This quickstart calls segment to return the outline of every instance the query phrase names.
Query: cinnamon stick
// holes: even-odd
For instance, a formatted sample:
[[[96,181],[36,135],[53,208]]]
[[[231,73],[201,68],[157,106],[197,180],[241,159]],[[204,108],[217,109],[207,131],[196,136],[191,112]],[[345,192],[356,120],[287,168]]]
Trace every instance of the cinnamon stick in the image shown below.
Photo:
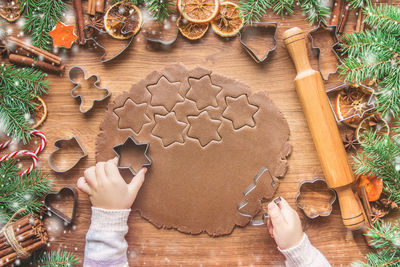
[[[96,12],[103,13],[104,13],[104,10],[105,6],[104,8],[105,1],[103,0],[97,0],[95,2],[96,4],[95,8]]]
[[[18,39],[12,36],[8,37],[8,40],[15,44],[17,46],[22,48],[27,51],[36,55],[40,57],[43,57],[43,59],[55,64],[60,65],[61,63],[61,58],[49,52],[36,47],[25,43]]]
[[[94,16],[96,12],[96,1],[94,0],[88,0],[88,7],[87,14],[92,15]]]
[[[332,9],[330,25],[334,25],[337,26],[339,25],[340,15],[342,10],[343,4],[343,0],[335,0],[333,4],[333,8]]]
[[[30,244],[23,248],[28,252],[33,252],[42,248],[45,246],[46,246],[46,242],[39,240],[40,241],[36,241]],[[14,251],[9,254],[0,258],[0,262],[7,262],[11,263],[15,261],[17,258],[15,251]]]
[[[340,34],[342,34],[344,30],[347,20],[350,7],[349,5],[346,5],[343,12],[338,29],[337,28],[337,33]]]
[[[10,54],[9,57],[9,61],[17,65],[29,67],[33,67],[39,69],[40,69],[46,72],[50,72],[59,74],[64,72],[66,66],[62,65],[57,66],[40,60],[35,60],[29,57],[19,55],[15,54]]]
[[[80,0],[73,0],[73,5],[75,12],[76,16],[76,23],[78,30],[79,44],[83,45],[85,43],[84,34],[84,23],[82,7],[82,1]]]

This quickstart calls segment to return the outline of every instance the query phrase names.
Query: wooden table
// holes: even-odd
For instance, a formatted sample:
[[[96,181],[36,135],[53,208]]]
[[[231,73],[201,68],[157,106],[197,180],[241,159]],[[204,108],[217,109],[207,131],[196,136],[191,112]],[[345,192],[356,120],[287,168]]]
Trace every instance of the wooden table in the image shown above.
[[[157,49],[149,45],[139,33],[128,51],[110,63],[104,64],[96,60],[96,55],[79,46],[78,51],[62,53],[67,70],[72,66],[81,66],[87,70],[87,74],[98,74],[101,79],[101,86],[112,90],[112,100],[121,92],[129,90],[131,86],[153,70],[159,70],[171,62],[182,62],[190,68],[197,64],[202,65],[218,73],[236,78],[249,85],[253,91],[265,90],[281,110],[288,121],[291,131],[290,141],[293,146],[293,152],[289,161],[290,166],[287,175],[282,179],[278,192],[294,206],[299,182],[323,175],[313,142],[294,87],[295,70],[282,41],[282,33],[290,27],[298,26],[307,31],[311,28],[301,15],[301,11],[296,9],[296,15],[283,20],[276,16],[267,15],[266,21],[278,21],[277,48],[268,61],[262,64],[256,64],[242,48],[237,37],[229,40],[219,38],[210,30],[202,40],[193,43],[180,36],[173,46],[163,49]],[[135,213],[129,219],[130,230],[126,238],[129,244],[129,263],[135,266],[212,266],[216,265],[229,266],[284,266],[284,257],[277,251],[275,243],[268,234],[266,227],[252,227],[238,228],[229,236],[212,238],[205,234],[191,236],[172,230],[158,229]],[[107,107],[106,102],[96,105],[95,109],[87,114],[81,114],[78,110],[78,102],[70,96],[71,85],[65,73],[64,77],[49,76],[51,91],[44,98],[48,104],[49,114],[46,123],[40,128],[48,137],[49,145],[40,157],[41,167],[53,177],[56,184],[56,189],[69,185],[75,185],[77,180],[86,168],[95,164],[95,141],[103,115]],[[332,214],[328,217],[311,220],[305,219],[300,210],[305,230],[311,241],[328,259],[334,266],[349,265],[352,261],[362,259],[368,250],[362,234],[347,231],[342,224],[338,204],[334,203]],[[80,192],[76,222],[72,228],[51,229],[51,249],[61,248],[76,253],[79,258],[83,260],[86,233],[90,223],[91,206],[87,196]],[[66,174],[58,175],[49,170],[47,162],[48,155],[55,149],[51,146],[56,139],[75,136],[79,137],[88,153],[88,158],[79,163],[75,168]],[[354,27],[355,15],[352,11],[347,28],[351,31]],[[317,59],[308,50],[313,66],[317,68]],[[333,78],[330,84],[340,84],[337,79]]]

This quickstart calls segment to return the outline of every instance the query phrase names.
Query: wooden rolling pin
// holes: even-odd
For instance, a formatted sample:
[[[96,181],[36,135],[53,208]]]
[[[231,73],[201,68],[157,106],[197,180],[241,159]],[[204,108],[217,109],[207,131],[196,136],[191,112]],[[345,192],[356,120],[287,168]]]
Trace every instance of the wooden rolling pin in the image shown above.
[[[312,69],[308,59],[304,33],[297,26],[284,32],[283,37],[284,42],[294,63],[297,73],[295,80],[296,90],[301,102],[304,113],[307,120],[325,177],[327,184],[337,192],[343,221],[344,225],[351,230],[356,230],[364,227],[364,218],[363,213],[356,199],[351,187],[354,180],[354,176],[348,161],[347,157],[333,113],[331,109],[321,76],[319,72]]]

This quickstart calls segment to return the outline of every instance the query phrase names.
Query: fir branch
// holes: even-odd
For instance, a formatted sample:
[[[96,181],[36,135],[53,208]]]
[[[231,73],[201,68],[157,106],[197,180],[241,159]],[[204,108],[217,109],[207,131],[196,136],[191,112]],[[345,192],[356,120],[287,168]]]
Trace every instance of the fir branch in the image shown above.
[[[38,213],[43,208],[43,204],[40,200],[43,196],[49,192],[53,183],[49,180],[48,176],[43,174],[40,170],[34,169],[30,174],[21,176],[20,177],[16,159],[11,159],[4,162],[0,162],[0,223],[6,223],[14,213],[21,208],[25,208],[26,212],[23,214],[34,213]]]
[[[45,266],[64,267],[70,267],[77,266],[79,262],[78,258],[71,252],[61,251],[62,250],[58,250],[54,251],[39,251],[34,253],[31,258],[28,259],[23,262],[22,266],[34,266],[36,267]]]
[[[302,10],[306,15],[306,18],[309,22],[311,26],[315,22],[321,21],[326,24],[326,18],[330,16],[330,7],[322,1],[320,0],[301,0],[303,1],[299,2]]]
[[[7,65],[1,64],[0,69],[0,129],[17,140],[26,143],[30,140],[30,134],[31,130],[27,117],[37,105],[33,100],[38,96],[48,92],[48,81],[44,79],[46,74],[32,68],[24,68],[20,69],[13,65]]]
[[[241,15],[243,19],[245,24],[252,24],[252,23],[260,21],[261,18],[266,14],[267,8],[270,8],[271,6],[270,0],[241,0],[239,4],[240,6]]]
[[[50,50],[52,47],[52,40],[49,34],[48,34],[62,17],[64,12],[67,8],[67,4],[62,0],[51,0],[41,1],[32,1],[32,7],[33,11],[29,14],[26,15],[26,22],[23,31],[26,34],[30,34],[32,39],[32,44],[42,49]]]
[[[392,224],[382,222],[378,222],[373,228],[372,227],[366,235],[372,239],[371,244],[377,250],[376,252],[368,253],[366,257],[367,262],[357,262],[352,265],[355,266],[381,266],[379,267],[388,266],[400,266],[400,221],[398,221],[397,224],[392,225]]]
[[[396,142],[392,141],[389,136],[378,136],[376,132],[366,132],[364,136],[364,141],[360,143],[363,152],[357,154],[354,158],[355,173],[359,174],[370,175],[376,175],[384,180],[384,191],[388,193],[388,198],[399,204],[400,202],[400,174],[396,167],[400,158],[400,145]],[[397,141],[397,137],[393,140]]]
[[[24,11],[26,15],[31,15],[33,11],[38,4],[39,3],[37,2],[41,0],[18,0],[20,2],[22,10]]]
[[[274,13],[279,15],[283,17],[286,14],[292,14],[294,11],[294,0],[272,0],[272,9]]]
[[[373,6],[371,5],[363,11],[367,15],[364,21],[365,23],[386,33],[392,34],[397,37],[400,37],[400,8],[395,6],[379,4],[381,5],[375,5]]]
[[[168,17],[168,16],[172,11],[174,4],[175,3],[171,0],[146,0],[145,3],[153,18],[154,18],[158,21],[162,21]]]
[[[356,9],[363,8],[371,5],[371,0],[345,0],[350,3],[351,8]]]

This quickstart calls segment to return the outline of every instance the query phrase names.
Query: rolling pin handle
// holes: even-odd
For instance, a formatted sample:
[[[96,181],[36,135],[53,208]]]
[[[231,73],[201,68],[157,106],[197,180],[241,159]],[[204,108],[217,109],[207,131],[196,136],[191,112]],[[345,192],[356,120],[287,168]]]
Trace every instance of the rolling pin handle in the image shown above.
[[[305,36],[302,30],[297,27],[295,27],[288,30],[283,33],[283,39],[289,53],[294,63],[296,70],[298,74],[302,73],[302,72],[311,70],[310,62],[309,61],[306,46],[305,40]]]

